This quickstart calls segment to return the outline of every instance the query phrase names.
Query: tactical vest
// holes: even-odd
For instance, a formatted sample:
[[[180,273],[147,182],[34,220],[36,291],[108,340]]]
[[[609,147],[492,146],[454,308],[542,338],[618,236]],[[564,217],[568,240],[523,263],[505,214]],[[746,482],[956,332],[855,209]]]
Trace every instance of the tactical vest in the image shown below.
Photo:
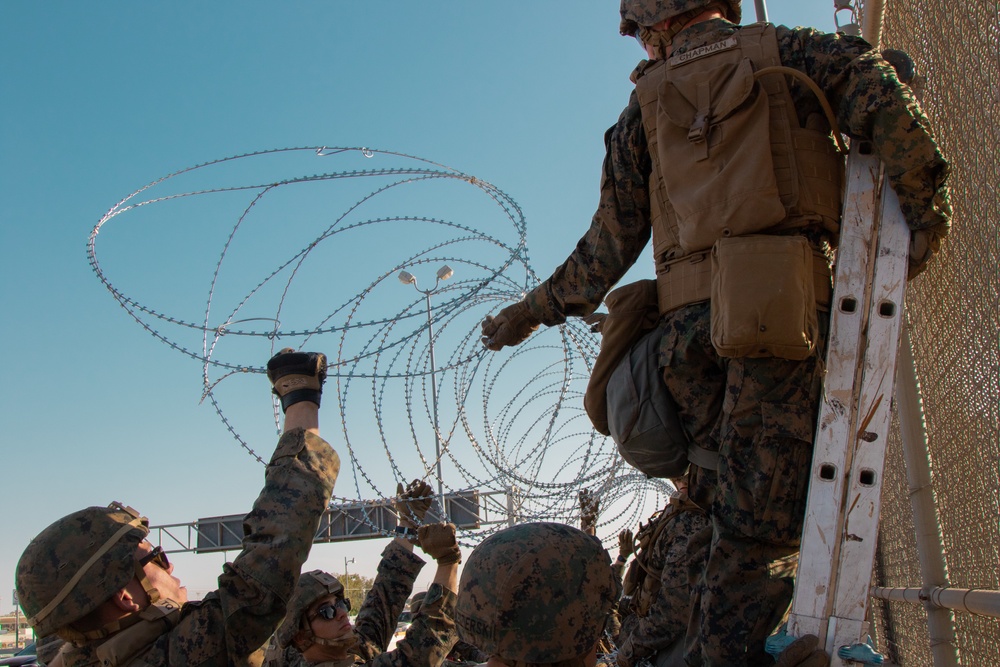
[[[639,66],[634,76],[652,167],[650,186],[651,224],[661,313],[708,298],[710,262],[702,261],[718,238],[753,234],[794,233],[795,229],[808,226],[836,233],[839,229],[844,161],[832,142],[830,122],[821,114],[811,115],[804,128],[800,125],[785,76],[794,71],[761,71],[781,66],[775,29],[772,24],[760,23],[743,27],[724,40]],[[826,268],[817,263],[817,273]]]
[[[152,667],[145,657],[149,648],[158,638],[172,630],[179,623],[181,615],[181,605],[171,600],[167,599],[157,601],[138,614],[139,621],[130,627],[115,634],[96,647],[96,655],[101,664],[110,667]]]

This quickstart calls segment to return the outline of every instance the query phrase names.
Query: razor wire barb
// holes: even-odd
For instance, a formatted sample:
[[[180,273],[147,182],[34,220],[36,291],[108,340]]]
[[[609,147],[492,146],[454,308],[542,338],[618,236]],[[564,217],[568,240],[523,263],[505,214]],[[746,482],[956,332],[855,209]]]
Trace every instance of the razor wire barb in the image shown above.
[[[332,442],[350,464],[350,475],[342,471],[339,495],[350,477],[351,493],[334,496],[330,502],[373,507],[370,498],[391,501],[380,489],[417,477],[440,482],[446,492],[518,490],[513,502],[517,520],[579,521],[578,490],[585,487],[597,494],[605,511],[598,525],[612,538],[662,507],[673,487],[627,468],[611,440],[595,432],[582,408],[582,398],[600,343],[587,326],[575,321],[537,332],[524,344],[496,355],[482,348],[479,327],[484,316],[518,299],[539,281],[529,262],[524,214],[516,201],[491,183],[442,164],[401,153],[368,148],[320,146],[263,150],[215,160],[175,171],[140,188],[111,207],[89,234],[87,252],[92,271],[127,314],[154,338],[201,364],[201,400],[209,402],[235,441],[257,461],[265,463],[240,429],[236,410],[225,399],[230,386],[265,373],[261,361],[287,345],[325,351],[330,363],[325,405],[335,405],[340,420],[340,442]],[[155,210],[182,202],[213,203],[236,201],[225,215],[194,212],[202,229],[222,235],[205,291],[203,313],[195,317],[173,313],[131,293],[113,282],[97,256],[98,235],[142,215],[156,222]],[[422,292],[403,291],[394,278],[401,271],[431,269],[445,263],[456,268],[455,279],[435,288],[432,314]],[[232,265],[251,247],[262,279]],[[460,542],[471,546],[497,527],[462,532]],[[150,237],[177,221],[169,218],[150,227]],[[273,428],[280,431],[280,411],[271,398]],[[464,188],[442,197],[435,189],[449,184]],[[360,519],[376,529],[368,509]],[[436,412],[432,394],[448,407]],[[387,256],[377,269],[373,251]],[[183,247],[200,251],[206,241]],[[317,213],[300,213],[320,203]],[[174,285],[150,278],[160,288]],[[454,200],[458,209],[441,213]],[[447,466],[438,481],[437,465]],[[440,454],[427,444],[438,441]]]

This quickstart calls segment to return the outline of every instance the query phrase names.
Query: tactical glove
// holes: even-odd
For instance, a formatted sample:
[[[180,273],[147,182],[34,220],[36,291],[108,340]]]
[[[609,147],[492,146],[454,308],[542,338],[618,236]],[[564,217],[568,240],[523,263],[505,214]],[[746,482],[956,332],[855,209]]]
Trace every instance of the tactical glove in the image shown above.
[[[788,646],[778,657],[775,667],[830,667],[830,658],[819,646],[819,638],[814,635],[804,635]]]
[[[936,227],[911,231],[909,249],[909,264],[907,276],[907,280],[911,280],[922,272],[933,255],[940,250],[942,235]]]
[[[608,313],[600,312],[596,312],[583,318],[584,323],[589,325],[591,333],[601,334],[603,331],[603,326],[608,316]]]
[[[487,349],[494,351],[498,351],[504,347],[518,345],[529,337],[538,327],[540,323],[530,312],[525,302],[521,301],[504,308],[495,316],[487,316],[482,324],[482,342]]]
[[[578,494],[581,511],[581,529],[586,532],[589,529],[595,529],[599,514],[599,498],[588,489],[582,489]]]
[[[461,553],[457,542],[455,525],[450,523],[439,523],[420,526],[418,533],[420,546],[423,551],[436,560],[439,565],[457,564],[461,562]]]
[[[433,501],[433,491],[427,482],[415,479],[404,489],[401,483],[397,483],[397,497],[392,502],[398,518],[398,524],[402,527],[415,530],[422,521]]]
[[[619,534],[619,559],[623,561],[627,559],[634,551],[634,536],[632,530],[626,529]]]
[[[291,348],[284,348],[267,362],[267,375],[272,384],[274,394],[280,398],[282,409],[285,413],[290,406],[302,401],[310,401],[319,406],[321,401],[322,386],[326,378],[327,360],[325,354],[313,352],[298,352]]]

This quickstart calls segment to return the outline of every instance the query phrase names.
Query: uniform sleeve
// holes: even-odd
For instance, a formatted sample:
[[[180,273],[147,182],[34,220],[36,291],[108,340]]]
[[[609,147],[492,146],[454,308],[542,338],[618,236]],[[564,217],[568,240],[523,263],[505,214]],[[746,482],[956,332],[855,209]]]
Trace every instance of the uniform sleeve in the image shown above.
[[[701,570],[711,541],[712,529],[705,514],[697,511],[683,511],[662,532],[655,547],[655,558],[662,563],[659,592],[645,616],[639,618],[624,642],[623,649],[633,660],[648,656],[669,646],[685,635],[690,613],[691,585]]]
[[[626,563],[615,558],[612,563],[611,567],[616,589],[614,597],[615,601],[609,613],[605,628],[610,634],[612,638],[617,638],[621,632],[622,626],[620,608],[623,591],[623,579]]]
[[[637,99],[634,93],[618,122],[605,133],[606,152],[601,179],[599,205],[588,230],[566,261],[546,280],[528,294],[525,300],[533,315],[544,325],[562,324],[568,316],[585,316],[596,310],[605,296],[634,263],[650,238],[648,183],[651,167]]]
[[[931,229],[941,237],[949,231],[951,214],[950,194],[947,182],[949,168],[932,135],[929,123],[911,88],[900,82],[893,67],[862,39],[843,35],[822,33],[812,29],[789,29],[778,25],[777,32],[783,63],[805,73],[819,85],[831,103],[842,131],[851,137],[871,141],[875,152],[885,165],[888,177],[899,198],[902,211],[911,229]],[[799,90],[796,101],[808,94],[796,84],[792,90]]]
[[[355,624],[355,631],[359,638],[360,644],[356,651],[366,662],[385,651],[397,626],[398,620],[412,591],[414,582],[425,561],[392,540],[383,551],[374,584],[366,597],[358,614]]]
[[[438,584],[432,584],[404,638],[397,643],[394,650],[381,654],[370,663],[371,667],[439,667],[458,639],[454,616],[457,599],[456,594]]]
[[[216,596],[221,607],[230,662],[238,662],[264,645],[284,616],[287,601],[293,593],[301,567],[308,555],[322,514],[326,508],[339,472],[340,460],[335,451],[320,436],[298,429],[283,434],[265,472],[265,485],[243,523],[243,549],[234,561],[224,566]]]
[[[478,664],[486,663],[490,658],[489,654],[470,643],[458,640],[449,654],[457,662],[470,662]]]

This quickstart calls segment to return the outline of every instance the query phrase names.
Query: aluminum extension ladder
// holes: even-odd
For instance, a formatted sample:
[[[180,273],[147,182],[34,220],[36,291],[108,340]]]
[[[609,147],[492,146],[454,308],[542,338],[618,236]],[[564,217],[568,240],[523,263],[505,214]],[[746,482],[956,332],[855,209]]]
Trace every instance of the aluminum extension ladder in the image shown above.
[[[787,627],[788,636],[819,635],[834,667],[859,664],[851,661],[870,652],[868,664],[879,664],[882,657],[865,645],[869,634],[870,588],[878,534],[882,479],[889,429],[908,263],[909,233],[896,196],[883,175],[880,161],[864,149],[863,142],[854,142],[847,165],[845,203],[841,229],[826,356],[827,369],[819,413],[796,586]]]

